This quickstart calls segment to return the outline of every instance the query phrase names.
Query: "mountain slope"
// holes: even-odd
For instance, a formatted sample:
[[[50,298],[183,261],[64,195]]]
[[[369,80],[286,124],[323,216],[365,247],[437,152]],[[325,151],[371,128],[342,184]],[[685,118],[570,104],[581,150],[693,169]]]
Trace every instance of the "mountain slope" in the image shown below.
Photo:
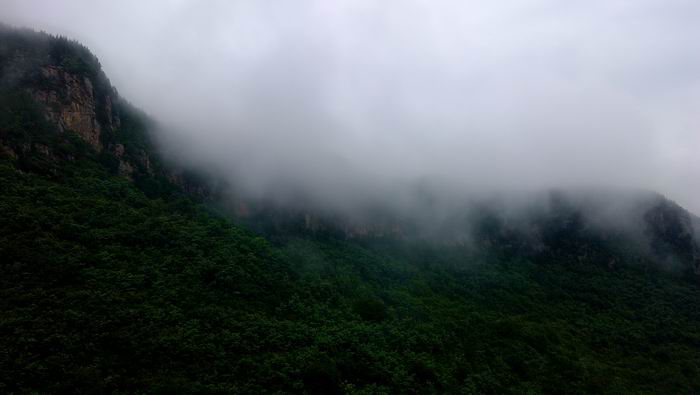
[[[697,278],[687,272],[693,259],[685,212],[665,202],[649,215],[653,240],[657,240],[654,255],[625,246],[592,228],[565,204],[534,217],[541,246],[510,225],[497,210],[474,220],[478,248],[429,240],[386,237],[350,237],[333,231],[280,228],[264,237],[249,232],[191,197],[198,189],[162,164],[148,139],[148,119],[118,98],[89,52],[75,43],[41,34],[4,28],[0,39],[0,147],[0,380],[1,392],[96,393],[256,393],[279,392],[326,393],[684,393],[700,391],[700,306]],[[657,257],[680,256],[682,271],[671,270],[657,263]]]

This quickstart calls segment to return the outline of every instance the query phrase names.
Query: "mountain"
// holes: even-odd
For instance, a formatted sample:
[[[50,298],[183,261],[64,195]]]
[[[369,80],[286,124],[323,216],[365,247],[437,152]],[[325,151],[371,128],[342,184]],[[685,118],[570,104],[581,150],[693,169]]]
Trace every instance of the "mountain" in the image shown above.
[[[129,178],[152,194],[166,193],[174,184],[194,194],[206,194],[206,188],[194,180],[195,176],[173,166],[166,168],[157,154],[151,137],[143,131],[156,127],[154,123],[140,111],[121,98],[104,74],[96,57],[86,47],[62,37],[52,37],[27,30],[16,30],[5,27],[0,30],[0,66],[3,71],[0,82],[3,93],[2,100],[3,134],[0,148],[8,155],[19,160],[20,165],[41,172],[51,172],[55,163],[62,161],[74,161],[78,156],[92,155],[111,173]]]
[[[7,393],[563,393],[692,393],[700,391],[700,306],[698,272],[697,218],[666,198],[654,193],[547,191],[514,204],[490,197],[453,205],[440,202],[442,193],[422,190],[406,208],[376,207],[355,218],[313,211],[312,206],[294,209],[259,203],[235,219],[198,174],[162,160],[152,140],[153,121],[118,96],[93,55],[79,43],[33,31],[1,27],[0,32],[0,304],[0,391]]]

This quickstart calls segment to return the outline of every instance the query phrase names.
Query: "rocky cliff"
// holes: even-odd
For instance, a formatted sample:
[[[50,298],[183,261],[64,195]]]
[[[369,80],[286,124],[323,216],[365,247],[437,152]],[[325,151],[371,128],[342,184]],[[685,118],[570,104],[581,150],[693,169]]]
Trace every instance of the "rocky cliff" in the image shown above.
[[[120,117],[112,111],[112,96],[108,94],[97,99],[92,81],[86,76],[80,76],[69,72],[60,66],[48,65],[41,68],[42,77],[50,83],[41,88],[33,87],[28,89],[32,97],[42,106],[47,118],[56,125],[61,132],[69,130],[76,133],[98,152],[104,148],[100,138],[103,130],[116,131],[120,125]],[[103,124],[98,120],[98,101],[104,102],[104,109]],[[123,154],[123,145],[120,149],[115,147],[115,153]]]
[[[74,41],[28,30],[19,30],[0,25],[0,92],[4,103],[6,120],[4,130],[0,126],[0,151],[19,159],[32,155],[41,156],[43,160],[75,160],[76,150],[65,150],[66,142],[75,136],[89,147],[85,154],[94,156],[115,173],[140,183],[149,189],[168,190],[167,184],[173,184],[193,195],[203,197],[210,195],[206,182],[193,176],[185,169],[164,165],[152,140],[152,130],[156,125],[151,119],[122,99],[103,72],[97,58],[85,47]],[[36,133],[29,135],[13,133],[13,122],[34,122],[31,117],[17,121],[17,113],[27,113],[37,110],[47,122],[45,124],[29,125]],[[17,130],[27,130],[26,125],[18,125]]]

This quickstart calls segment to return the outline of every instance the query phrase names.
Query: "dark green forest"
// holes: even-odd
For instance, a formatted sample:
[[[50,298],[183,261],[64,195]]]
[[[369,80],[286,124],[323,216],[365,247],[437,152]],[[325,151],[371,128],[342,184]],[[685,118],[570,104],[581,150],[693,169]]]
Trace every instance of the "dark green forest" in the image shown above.
[[[547,252],[520,255],[501,240],[477,250],[447,243],[389,238],[345,238],[331,232],[256,232],[230,218],[211,201],[187,193],[157,172],[138,171],[130,178],[118,174],[116,159],[108,150],[97,152],[72,131],[58,131],[27,92],[27,84],[41,84],[32,68],[45,61],[102,81],[101,91],[113,92],[92,54],[77,43],[39,33],[9,30],[0,35],[0,68],[3,78],[0,96],[0,172],[0,393],[470,393],[557,394],[600,393],[694,393],[700,391],[700,302],[697,276],[661,269],[635,252],[563,227],[552,216]],[[148,136],[148,119],[122,100],[114,105],[121,114],[121,128],[103,138],[124,143],[127,152],[154,151]],[[29,71],[18,74],[18,63]],[[611,255],[618,264],[608,265]]]

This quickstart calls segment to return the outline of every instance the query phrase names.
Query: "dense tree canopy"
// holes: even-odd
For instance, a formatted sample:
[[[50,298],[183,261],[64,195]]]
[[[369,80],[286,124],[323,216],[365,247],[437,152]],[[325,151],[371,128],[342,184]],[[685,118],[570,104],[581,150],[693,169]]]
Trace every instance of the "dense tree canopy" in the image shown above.
[[[29,147],[20,154],[1,153],[0,172],[0,391],[54,393],[269,393],[690,393],[700,391],[700,305],[697,282],[644,264],[633,252],[614,250],[610,245],[552,222],[548,253],[525,256],[500,243],[476,252],[457,245],[383,238],[351,239],[325,234],[298,232],[259,236],[171,186],[145,177],[135,182],[118,176],[106,157],[99,155],[69,131],[60,133],[47,123],[32,101],[20,92],[6,89],[0,93],[0,141],[6,146]],[[124,136],[142,145],[147,123],[135,111],[123,119]],[[60,39],[43,39],[55,46],[54,57],[69,52],[77,45]],[[84,63],[68,65],[92,76],[97,61],[83,54]],[[588,253],[584,259],[572,252],[584,244]],[[616,256],[620,262],[612,268],[602,257]],[[484,235],[494,223],[484,219]],[[16,45],[39,45],[34,41]]]

